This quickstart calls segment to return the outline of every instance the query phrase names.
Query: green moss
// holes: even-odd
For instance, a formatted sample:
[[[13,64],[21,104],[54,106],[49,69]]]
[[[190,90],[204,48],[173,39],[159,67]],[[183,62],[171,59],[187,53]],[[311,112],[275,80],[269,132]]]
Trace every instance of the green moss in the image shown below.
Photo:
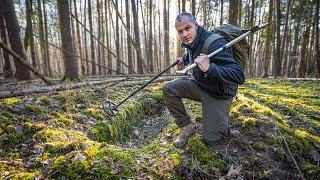
[[[55,122],[59,125],[63,126],[72,124],[74,123],[73,119],[70,118],[71,115],[67,114],[65,115],[58,112],[56,113],[54,113],[52,117]],[[68,116],[70,117],[67,117]]]
[[[3,99],[3,102],[5,106],[12,106],[12,105],[21,101],[21,99],[14,97],[9,97],[11,98],[7,98]]]
[[[47,109],[44,107],[30,104],[26,104],[25,107],[28,111],[34,113],[32,114],[44,115],[46,113]]]
[[[34,174],[32,173],[27,172],[23,172],[21,173],[20,173],[14,176],[12,179],[18,179],[16,180],[20,179],[29,180],[34,180],[35,178]]]
[[[50,105],[52,102],[52,100],[50,98],[43,96],[39,97],[37,99],[46,105]]]
[[[310,162],[303,162],[300,166],[301,170],[304,171],[312,170],[316,170],[320,168],[319,165],[308,163]]]
[[[258,150],[259,150],[263,151],[267,149],[267,144],[263,143],[265,142],[258,141],[256,142],[254,142],[252,146],[254,148]]]
[[[1,136],[4,132],[4,131],[0,126],[0,134]]]
[[[101,112],[101,110],[97,110],[96,108],[89,107],[91,108],[87,108],[85,111],[85,113],[88,117],[92,117],[96,119],[96,120],[103,121],[104,119],[104,117],[100,114]]]

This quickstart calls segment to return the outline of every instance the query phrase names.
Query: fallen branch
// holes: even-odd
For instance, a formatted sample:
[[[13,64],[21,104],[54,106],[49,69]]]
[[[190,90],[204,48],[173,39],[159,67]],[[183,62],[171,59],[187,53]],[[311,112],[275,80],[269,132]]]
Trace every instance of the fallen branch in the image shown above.
[[[0,47],[14,57],[15,60],[20,62],[20,63],[26,67],[37,76],[41,79],[48,85],[52,85],[52,83],[43,75],[36,70],[28,63],[27,63],[26,59],[25,59],[12,50],[10,48],[0,41]]]

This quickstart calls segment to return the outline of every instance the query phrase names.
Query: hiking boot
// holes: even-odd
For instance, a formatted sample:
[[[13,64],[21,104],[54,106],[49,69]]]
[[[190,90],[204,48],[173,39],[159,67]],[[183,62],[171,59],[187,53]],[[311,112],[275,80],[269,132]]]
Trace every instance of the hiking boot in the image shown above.
[[[189,138],[190,137],[200,130],[201,128],[201,124],[194,122],[192,123],[191,123],[181,128],[181,132],[179,136],[176,137],[173,142],[175,146],[180,147],[184,145],[187,141]]]

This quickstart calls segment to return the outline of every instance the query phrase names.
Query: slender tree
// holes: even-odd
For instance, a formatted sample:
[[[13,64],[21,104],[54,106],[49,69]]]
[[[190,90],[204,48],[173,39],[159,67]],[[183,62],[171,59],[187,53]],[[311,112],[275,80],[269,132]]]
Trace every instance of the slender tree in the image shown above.
[[[4,61],[3,71],[4,73],[4,78],[13,78],[14,76],[12,66],[11,66],[9,54],[5,51],[3,49],[2,53]],[[3,10],[2,12],[3,9],[0,9],[0,30],[1,40],[4,44],[8,46],[7,39],[7,35],[5,25],[4,18],[2,14]],[[5,7],[1,4],[3,4],[3,1],[0,1],[0,7]]]
[[[0,9],[3,9],[3,13],[7,29],[7,31],[11,47],[11,49],[17,53],[19,55],[26,61],[26,55],[23,49],[23,46],[21,41],[20,30],[18,20],[15,11],[14,6],[14,2],[11,0],[3,0],[3,3],[1,3],[2,7],[0,7]],[[29,80],[31,79],[31,75],[27,68],[25,68],[23,64],[19,61],[15,59],[15,63],[16,71],[15,77],[19,80]]]
[[[271,30],[272,32],[272,26],[273,24],[270,25],[270,26],[266,28],[265,34],[266,34],[265,48],[264,59],[263,68],[263,72],[262,77],[268,77],[268,69],[271,57],[271,51],[270,53],[271,47],[271,41],[272,35]],[[273,13],[273,0],[270,0],[269,3],[268,21],[269,23],[272,19]]]
[[[44,29],[44,37],[45,41],[44,43],[45,47],[44,51],[45,49],[45,58],[47,66],[46,69],[47,67],[46,71],[48,72],[48,76],[51,76],[52,74],[52,70],[50,60],[49,43],[48,44],[49,40],[48,40],[49,35],[48,30],[47,15],[45,3],[45,0],[42,1],[43,9],[44,27],[43,25]]]
[[[137,17],[138,17],[137,10],[137,8],[135,0],[131,0],[131,4],[133,16],[134,17],[136,18],[133,18],[134,27],[135,41],[137,52],[136,50],[137,57],[137,61],[138,73],[141,74],[143,73],[143,60],[141,56],[140,40],[139,25]]]
[[[152,15],[153,9],[152,11],[153,5],[153,1],[151,0],[149,0],[149,34],[148,41],[149,39],[148,46],[148,52],[149,64],[149,68],[151,73],[154,72],[154,65],[153,58],[152,53],[153,55],[152,51],[153,49],[152,50],[153,45],[152,47],[153,35],[152,27],[153,21],[152,22],[153,17],[152,19],[153,13]]]
[[[38,65],[35,50],[34,41],[33,32],[32,15],[32,1],[30,0],[25,0],[26,8],[27,26],[26,36],[25,41],[25,47],[27,47],[28,43],[30,45],[31,58],[33,67],[36,69],[38,69],[37,66]],[[26,41],[28,42],[27,44]],[[24,48],[26,49],[28,48]]]
[[[224,24],[223,23],[223,8],[224,0],[221,0],[220,3],[220,25]]]
[[[133,69],[132,54],[132,49],[130,39],[130,26],[131,28],[130,21],[130,16],[129,1],[127,0],[125,1],[126,17],[126,24],[128,29],[127,34],[127,52],[128,50],[127,54],[129,69],[128,68],[128,73],[131,74],[133,73]]]
[[[65,75],[64,79],[66,78],[70,78],[70,80],[73,80],[77,78],[77,66],[76,61],[73,55],[74,48],[72,43],[73,41],[71,33],[71,25],[69,7],[69,0],[57,0],[58,13],[59,19],[60,32],[61,36],[61,41],[62,47],[67,53],[63,53],[65,69]]]
[[[76,23],[76,31],[78,48],[80,59],[80,65],[79,74],[85,74],[85,63],[83,57],[82,46],[80,32],[80,27],[79,23]],[[74,9],[75,17],[78,19],[77,5],[76,0],[73,0]]]
[[[233,0],[229,0],[229,23],[236,26],[238,25],[238,9],[239,5],[238,1]]]
[[[96,66],[95,63],[96,65],[95,54],[95,49],[94,44],[95,46],[94,39],[94,38],[91,34],[90,36],[90,40],[91,58],[92,64],[91,62],[92,70],[92,74],[97,74]],[[88,14],[89,18],[88,16],[89,22],[89,30],[92,34],[93,30],[93,24],[92,19],[93,21],[92,13],[91,0],[88,0]]]
[[[303,34],[303,39],[301,47],[300,66],[299,65],[298,77],[300,78],[304,78],[306,73],[307,57],[307,48],[309,43],[310,29],[310,23],[308,22],[306,22],[305,30]]]
[[[115,28],[116,33],[115,31],[116,37],[116,50],[117,56],[116,69],[119,73],[121,69],[120,68],[120,64],[121,66],[120,61],[121,63],[120,54],[120,49],[119,45],[120,46],[119,29],[119,18],[120,17],[116,16],[116,30]],[[118,10],[118,1],[115,1],[115,8],[117,12]]]
[[[196,17],[196,0],[191,0],[191,11],[193,16]]]
[[[315,32],[314,42],[313,59],[318,62],[315,63],[317,63],[318,77],[320,76],[320,56],[319,58],[320,52],[319,41],[320,37],[319,24],[319,16],[320,2],[317,0],[315,0],[316,4],[315,19],[314,17],[315,21],[315,29],[316,27]]]
[[[167,67],[170,63],[169,46],[169,19],[168,2],[170,0],[164,0],[163,3],[163,19],[164,35],[164,46],[163,44],[164,50],[164,57],[166,65]],[[169,73],[169,71],[166,72]]]
[[[281,48],[280,50],[281,46],[280,31],[281,21],[281,17],[280,4],[280,0],[275,0],[277,18],[276,19],[276,49],[274,63],[273,65],[274,75],[275,78],[279,76],[281,76]]]

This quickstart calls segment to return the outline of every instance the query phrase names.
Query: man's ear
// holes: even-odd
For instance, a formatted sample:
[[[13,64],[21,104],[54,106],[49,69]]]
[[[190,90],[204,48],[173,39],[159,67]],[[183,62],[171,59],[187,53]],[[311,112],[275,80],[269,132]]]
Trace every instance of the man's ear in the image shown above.
[[[198,23],[196,20],[194,23],[196,25],[196,29],[198,29],[199,24]]]

